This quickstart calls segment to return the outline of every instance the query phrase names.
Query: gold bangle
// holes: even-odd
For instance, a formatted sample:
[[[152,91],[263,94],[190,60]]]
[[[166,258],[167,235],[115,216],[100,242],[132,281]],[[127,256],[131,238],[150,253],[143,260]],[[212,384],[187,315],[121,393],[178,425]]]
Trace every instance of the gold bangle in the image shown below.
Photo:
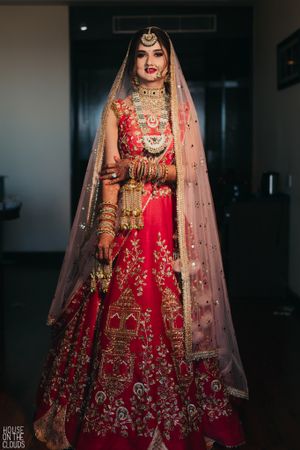
[[[134,173],[135,159],[131,161],[129,165],[128,174],[130,179],[134,179]]]
[[[102,230],[97,230],[96,234],[98,235],[107,234],[112,235],[110,236],[115,237],[115,232],[111,230],[107,229],[109,230],[104,229]]]
[[[115,210],[117,210],[118,206],[116,203],[113,203],[108,201],[104,201],[99,204],[99,209],[111,208]]]
[[[160,181],[161,183],[165,183],[167,181],[168,171],[169,168],[168,167],[164,162],[163,164],[163,169],[164,169],[162,177]]]
[[[110,217],[116,219],[116,213],[115,213],[111,211],[101,211],[99,214],[99,220],[101,220],[101,218]]]

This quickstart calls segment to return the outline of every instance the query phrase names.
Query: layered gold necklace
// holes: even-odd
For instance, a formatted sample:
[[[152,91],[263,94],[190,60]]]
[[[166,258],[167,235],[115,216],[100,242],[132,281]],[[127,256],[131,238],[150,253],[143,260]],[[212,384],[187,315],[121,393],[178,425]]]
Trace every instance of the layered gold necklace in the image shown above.
[[[142,87],[139,87],[137,92],[141,101],[143,110],[149,112],[153,114],[159,115],[165,107],[165,97],[166,93],[165,88],[151,89],[146,88]]]
[[[166,149],[167,142],[165,133],[164,132],[169,120],[169,97],[164,88],[155,88],[151,89],[139,86],[138,90],[133,92],[132,97],[133,104],[136,112],[139,125],[143,134],[142,140],[143,138],[144,149],[148,152],[153,155],[159,154]],[[161,134],[149,134],[150,129],[158,128]],[[145,117],[144,111],[147,112],[148,118]]]

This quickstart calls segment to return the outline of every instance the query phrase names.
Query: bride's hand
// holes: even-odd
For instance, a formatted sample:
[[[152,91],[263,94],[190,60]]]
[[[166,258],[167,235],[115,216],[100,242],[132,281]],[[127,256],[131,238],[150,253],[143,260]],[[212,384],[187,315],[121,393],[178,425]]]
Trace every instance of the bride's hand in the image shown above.
[[[114,157],[114,158],[116,162],[112,164],[108,164],[103,167],[99,177],[100,180],[106,180],[110,179],[109,185],[110,184],[116,184],[126,180],[129,178],[128,172],[130,163],[130,159],[122,159],[117,156]],[[116,174],[116,177],[112,177],[112,174]]]
[[[98,243],[98,256],[99,260],[107,264],[111,261],[112,257],[112,247],[111,245],[114,239],[114,237],[109,234],[104,233],[100,235]]]

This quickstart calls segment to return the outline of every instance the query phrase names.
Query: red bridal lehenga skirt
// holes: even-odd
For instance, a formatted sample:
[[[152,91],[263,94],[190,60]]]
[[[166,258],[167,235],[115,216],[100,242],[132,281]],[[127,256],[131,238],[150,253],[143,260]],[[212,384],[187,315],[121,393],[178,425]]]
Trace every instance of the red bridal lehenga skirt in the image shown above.
[[[36,436],[54,450],[72,447],[77,450],[184,450],[205,450],[209,447],[207,437],[227,447],[240,446],[245,440],[237,410],[222,382],[216,359],[212,358],[188,363],[184,356],[182,305],[179,280],[172,266],[173,253],[176,247],[175,193],[169,186],[163,185],[149,198],[149,192],[142,198],[147,204],[144,213],[144,228],[140,230],[122,231],[115,237],[113,273],[108,292],[104,295],[91,291],[88,283],[82,286],[73,298],[70,305],[54,327],[52,345],[44,368],[38,393],[37,406],[34,425]]]

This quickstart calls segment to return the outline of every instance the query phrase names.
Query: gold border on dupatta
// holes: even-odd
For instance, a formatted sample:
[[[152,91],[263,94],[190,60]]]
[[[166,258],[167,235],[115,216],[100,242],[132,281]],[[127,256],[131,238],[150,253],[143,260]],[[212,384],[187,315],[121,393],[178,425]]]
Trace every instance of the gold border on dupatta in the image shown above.
[[[185,236],[184,193],[184,169],[182,159],[182,143],[180,142],[178,113],[179,115],[178,107],[177,86],[179,90],[181,87],[176,85],[179,80],[176,80],[174,57],[175,57],[174,50],[172,43],[170,42],[171,48],[170,69],[171,75],[170,79],[171,97],[171,115],[173,132],[175,156],[177,177],[176,190],[176,203],[177,217],[178,237],[182,285],[184,325],[184,334],[186,353],[186,358],[189,360],[193,359],[192,352],[192,332],[191,309],[190,283],[188,265],[188,259]]]
[[[106,104],[101,117],[100,132],[99,132],[96,144],[93,150],[96,154],[95,159],[94,170],[92,178],[92,190],[90,196],[87,212],[87,222],[91,228],[92,227],[94,220],[97,201],[99,192],[99,188],[100,184],[98,179],[101,168],[102,167],[105,143],[105,132],[107,121],[108,112],[119,88],[121,79],[123,77],[125,68],[127,63],[130,46],[129,44],[125,57],[109,93]]]
[[[242,398],[247,399],[249,399],[249,394],[247,392],[239,390],[235,388],[229,387],[231,386],[226,386],[226,389],[229,394],[233,396]]]

